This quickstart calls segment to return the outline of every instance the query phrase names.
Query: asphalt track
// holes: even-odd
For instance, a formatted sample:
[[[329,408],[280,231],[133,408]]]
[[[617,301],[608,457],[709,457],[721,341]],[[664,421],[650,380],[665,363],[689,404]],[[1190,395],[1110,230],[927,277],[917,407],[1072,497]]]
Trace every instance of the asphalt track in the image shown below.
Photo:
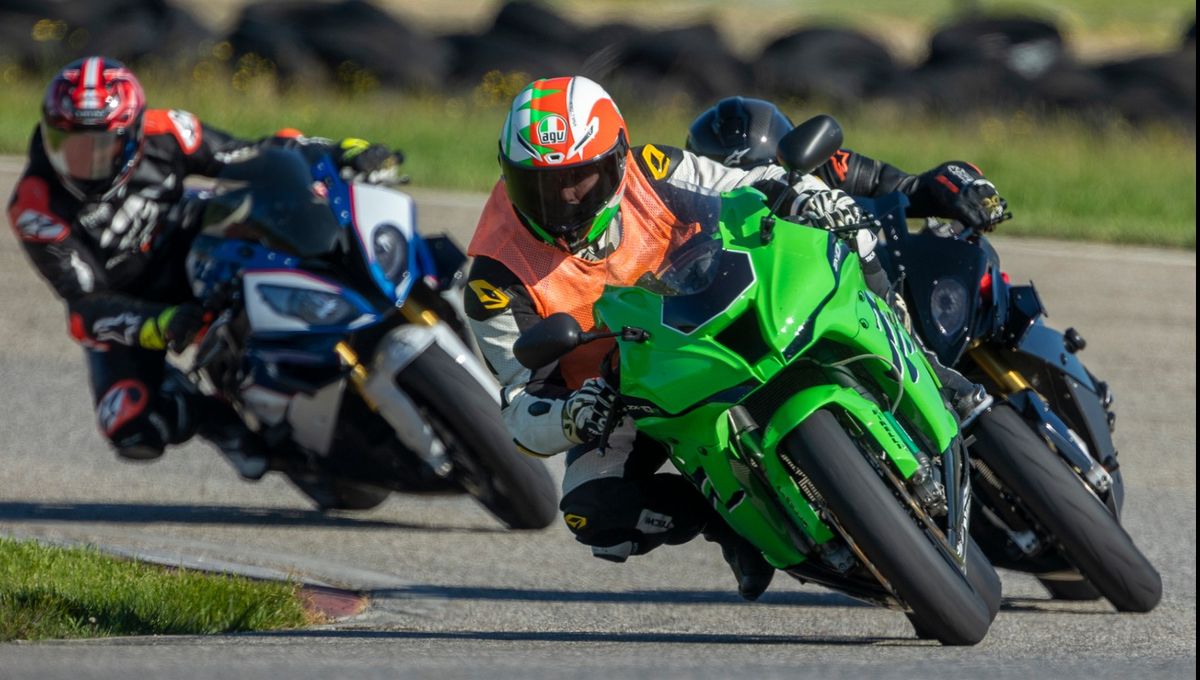
[[[1129,491],[1124,522],[1164,577],[1164,601],[1149,615],[1120,615],[1103,603],[1054,604],[1030,577],[1003,571],[1004,605],[986,640],[972,649],[944,648],[916,640],[903,615],[861,605],[836,593],[780,577],[759,603],[741,603],[716,547],[700,540],[616,565],[594,560],[559,524],[543,532],[511,534],[466,499],[396,497],[366,515],[321,515],[280,478],[244,483],[213,451],[198,443],[173,450],[159,462],[138,467],[115,460],[95,430],[79,349],[66,336],[63,310],[28,265],[8,228],[0,236],[0,534],[84,542],[196,564],[243,564],[367,591],[374,604],[363,617],[311,630],[240,636],[139,638],[77,642],[0,645],[0,678],[168,677],[172,678],[491,677],[918,677],[1193,678],[1196,664],[1195,343],[1195,253],[996,238],[995,242],[1014,280],[1035,279],[1056,327],[1079,327],[1090,343],[1082,356],[1094,372],[1110,381],[1118,398],[1117,442]],[[448,229],[465,244],[483,197],[415,190],[425,232]],[[8,197],[19,164],[0,160],[0,195]]]

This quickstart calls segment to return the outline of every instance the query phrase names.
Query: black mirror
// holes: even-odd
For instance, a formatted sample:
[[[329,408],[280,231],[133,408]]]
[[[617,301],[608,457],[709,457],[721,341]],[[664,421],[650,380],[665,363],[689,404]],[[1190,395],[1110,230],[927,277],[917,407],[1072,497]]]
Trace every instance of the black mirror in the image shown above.
[[[844,137],[840,124],[830,116],[822,114],[805,121],[791,130],[780,140],[777,150],[777,159],[786,169],[806,174],[811,173],[823,164],[841,147]]]
[[[548,365],[582,344],[584,335],[579,324],[570,314],[559,312],[546,317],[522,334],[515,343],[513,349],[515,357],[525,368],[536,369]]]

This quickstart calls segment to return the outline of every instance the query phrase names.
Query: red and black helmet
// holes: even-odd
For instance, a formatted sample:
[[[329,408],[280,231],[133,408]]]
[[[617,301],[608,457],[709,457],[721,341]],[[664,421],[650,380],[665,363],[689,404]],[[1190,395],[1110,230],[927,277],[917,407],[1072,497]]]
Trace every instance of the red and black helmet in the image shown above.
[[[81,199],[104,200],[111,196],[129,179],[141,157],[143,145],[143,115],[146,108],[144,91],[133,73],[117,60],[94,56],[72,62],[62,69],[49,84],[43,102],[40,129],[44,149],[54,169],[68,190]]]

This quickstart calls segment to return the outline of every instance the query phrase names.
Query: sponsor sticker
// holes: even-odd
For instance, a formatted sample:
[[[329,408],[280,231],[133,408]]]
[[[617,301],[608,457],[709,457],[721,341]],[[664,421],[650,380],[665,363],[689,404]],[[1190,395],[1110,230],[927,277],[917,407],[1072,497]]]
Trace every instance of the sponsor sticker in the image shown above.
[[[67,227],[49,216],[34,210],[25,210],[17,219],[15,226],[22,240],[37,243],[50,243],[60,241],[66,238],[69,232]]]
[[[510,297],[492,284],[481,279],[477,279],[469,282],[469,286],[476,295],[484,308],[488,310],[500,310],[507,307],[510,301]]]
[[[648,144],[643,147],[642,156],[654,179],[661,180],[667,176],[669,170],[670,160],[665,153],[660,150],[652,144]]]
[[[141,382],[134,380],[124,380],[116,383],[107,391],[100,401],[97,407],[97,417],[101,431],[107,436],[111,436],[125,424],[139,415],[145,409],[148,399],[147,390]]]
[[[550,115],[540,121],[537,126],[536,131],[538,142],[543,145],[550,145],[561,144],[565,142],[567,137],[567,122],[562,116],[556,115]]]

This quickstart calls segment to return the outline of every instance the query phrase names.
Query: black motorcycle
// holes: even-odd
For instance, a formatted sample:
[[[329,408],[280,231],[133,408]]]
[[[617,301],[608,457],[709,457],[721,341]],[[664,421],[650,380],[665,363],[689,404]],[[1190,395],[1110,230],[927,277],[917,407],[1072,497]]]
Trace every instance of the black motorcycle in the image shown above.
[[[1087,342],[1073,327],[1061,332],[1044,325],[1045,309],[1033,285],[1013,286],[1001,269],[998,255],[983,233],[959,225],[928,221],[925,230],[910,233],[904,211],[908,201],[901,193],[859,201],[882,221],[884,238],[877,250],[895,285],[900,286],[916,329],[940,360],[987,388],[997,402],[970,427],[974,492],[972,534],[995,566],[1033,573],[1055,599],[1092,600],[1105,597],[1120,611],[1147,612],[1161,599],[1161,578],[1119,523],[1124,491],[1112,432],[1116,422],[1109,385],[1095,377],[1077,357]]]

